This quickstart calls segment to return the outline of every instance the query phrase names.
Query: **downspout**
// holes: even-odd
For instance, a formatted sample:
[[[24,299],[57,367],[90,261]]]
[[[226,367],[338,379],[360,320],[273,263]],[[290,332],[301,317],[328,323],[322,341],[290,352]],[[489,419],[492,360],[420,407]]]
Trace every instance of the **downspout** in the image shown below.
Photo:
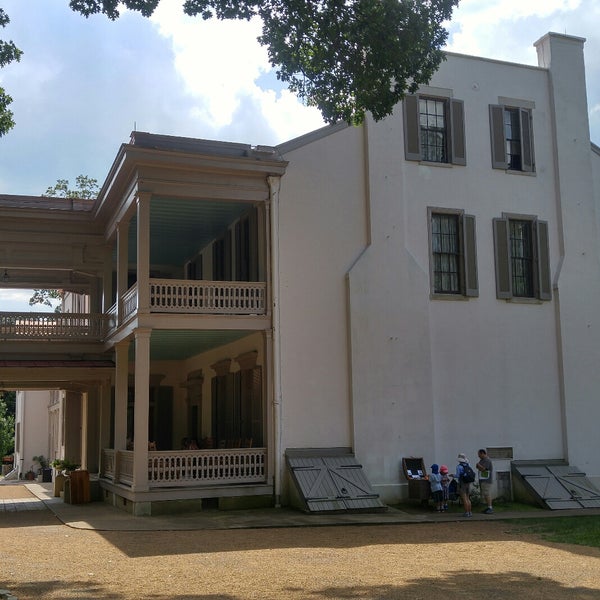
[[[271,278],[272,288],[271,299],[272,303],[273,357],[273,408],[274,430],[274,484],[275,506],[280,508],[283,473],[282,448],[282,433],[281,400],[282,396],[281,385],[281,359],[279,289],[280,284],[279,273],[279,222],[278,211],[280,184],[280,176],[268,176],[270,199],[271,260]]]

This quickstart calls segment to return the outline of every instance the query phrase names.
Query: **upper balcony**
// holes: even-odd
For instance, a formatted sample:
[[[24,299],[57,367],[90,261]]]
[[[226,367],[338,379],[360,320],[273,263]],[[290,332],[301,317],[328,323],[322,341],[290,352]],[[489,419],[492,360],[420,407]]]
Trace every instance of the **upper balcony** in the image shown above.
[[[266,287],[265,282],[234,282],[151,279],[149,283],[150,293],[150,313],[159,313],[208,315],[250,315],[263,316],[267,314]],[[100,314],[27,312],[22,313],[8,312],[0,312],[0,340],[25,340],[79,342],[101,342],[118,326],[117,305],[113,304],[106,315]],[[123,310],[121,322],[125,322],[136,315],[138,307],[138,285],[134,284],[125,294],[122,301]]]

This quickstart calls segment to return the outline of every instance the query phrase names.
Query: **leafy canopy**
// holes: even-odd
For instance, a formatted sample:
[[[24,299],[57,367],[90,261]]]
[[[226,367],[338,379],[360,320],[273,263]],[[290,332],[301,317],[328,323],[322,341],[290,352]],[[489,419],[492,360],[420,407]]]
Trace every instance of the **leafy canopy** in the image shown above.
[[[258,16],[264,25],[258,42],[267,47],[270,62],[277,70],[277,77],[310,106],[318,107],[326,122],[344,121],[355,124],[362,123],[368,110],[377,121],[388,115],[407,92],[414,92],[419,85],[428,82],[444,58],[442,48],[447,38],[443,23],[449,20],[459,0],[184,0],[183,9],[187,15],[223,19],[250,19]],[[138,12],[147,17],[152,15],[161,0],[70,0],[69,7],[85,16],[103,14],[112,20],[118,18],[122,7]],[[13,113],[7,108],[13,99],[0,87],[0,138],[14,126]],[[13,61],[19,61],[22,53],[13,43],[0,40],[0,68]],[[0,8],[0,26],[5,27],[10,19]]]
[[[12,97],[6,93],[4,89],[0,85],[0,138],[15,126],[13,112],[8,108],[12,101]],[[22,51],[16,47],[12,40],[7,42],[0,39],[0,69],[14,61],[19,61],[22,55]],[[0,27],[4,28],[11,21],[3,9],[0,8]]]
[[[277,70],[277,76],[308,105],[317,107],[327,122],[343,121],[360,124],[369,110],[377,121],[389,115],[407,91],[414,92],[418,86],[429,81],[444,57],[441,49],[448,36],[442,24],[451,18],[452,12],[459,0],[185,0],[182,7],[187,15],[223,19],[250,19],[256,16],[262,19],[263,27],[259,42],[268,48],[269,61]],[[70,0],[70,7],[85,16],[101,13],[114,20],[119,17],[119,7],[124,6],[147,17],[153,13],[161,0]]]

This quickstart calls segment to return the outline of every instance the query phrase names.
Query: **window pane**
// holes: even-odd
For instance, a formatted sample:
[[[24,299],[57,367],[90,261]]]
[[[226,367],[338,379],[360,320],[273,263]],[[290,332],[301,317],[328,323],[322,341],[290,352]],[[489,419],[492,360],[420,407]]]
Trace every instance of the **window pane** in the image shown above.
[[[515,170],[522,170],[521,143],[520,113],[518,109],[506,108],[504,114],[504,118],[507,160],[508,165],[508,169]]]
[[[419,109],[420,113],[419,118],[421,130],[421,140],[422,156],[423,160],[438,162],[447,162],[447,141],[446,104],[445,100],[438,100],[427,98],[421,98],[419,102]]]
[[[460,294],[460,262],[459,228],[458,215],[444,214],[432,214],[432,253],[434,288],[434,293]]]
[[[528,221],[511,220],[509,223],[510,229],[510,255],[511,259],[513,296],[520,297],[534,297],[533,256],[532,222]]]

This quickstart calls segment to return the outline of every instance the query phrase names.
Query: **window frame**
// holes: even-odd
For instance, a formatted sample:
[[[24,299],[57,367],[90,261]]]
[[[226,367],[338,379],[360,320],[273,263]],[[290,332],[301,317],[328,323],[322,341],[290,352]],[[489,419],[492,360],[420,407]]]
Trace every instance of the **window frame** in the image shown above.
[[[491,152],[492,168],[503,170],[514,173],[535,173],[534,137],[533,132],[533,111],[531,107],[521,106],[512,103],[510,104],[490,104],[489,109]],[[519,126],[519,139],[511,138],[514,142],[518,142],[520,164],[519,168],[511,166],[507,149],[509,141],[506,134],[506,120],[509,113],[519,116],[516,122]]]
[[[403,102],[404,139],[405,153],[405,160],[423,162],[429,165],[453,165],[466,166],[465,122],[464,117],[464,101],[446,96],[440,96],[433,93],[422,93],[411,95],[406,95]],[[446,160],[442,162],[426,160],[423,156],[422,142],[421,140],[420,99],[431,100],[444,103]]]
[[[520,302],[539,301],[550,301],[552,297],[548,228],[548,223],[539,219],[535,216],[503,213],[502,217],[493,219],[494,254],[496,285],[496,295],[498,299]],[[515,276],[513,272],[514,257],[511,251],[511,222],[524,222],[531,222],[531,235],[530,248],[532,259],[532,291],[531,295],[523,295],[515,292]]]
[[[467,299],[479,296],[476,242],[476,230],[475,217],[464,212],[465,210],[434,207],[428,207],[427,213],[428,221],[428,234],[430,285],[430,297],[437,299]],[[458,268],[459,290],[455,292],[436,290],[434,236],[433,219],[437,216],[455,216],[458,224],[457,230],[458,240]]]

